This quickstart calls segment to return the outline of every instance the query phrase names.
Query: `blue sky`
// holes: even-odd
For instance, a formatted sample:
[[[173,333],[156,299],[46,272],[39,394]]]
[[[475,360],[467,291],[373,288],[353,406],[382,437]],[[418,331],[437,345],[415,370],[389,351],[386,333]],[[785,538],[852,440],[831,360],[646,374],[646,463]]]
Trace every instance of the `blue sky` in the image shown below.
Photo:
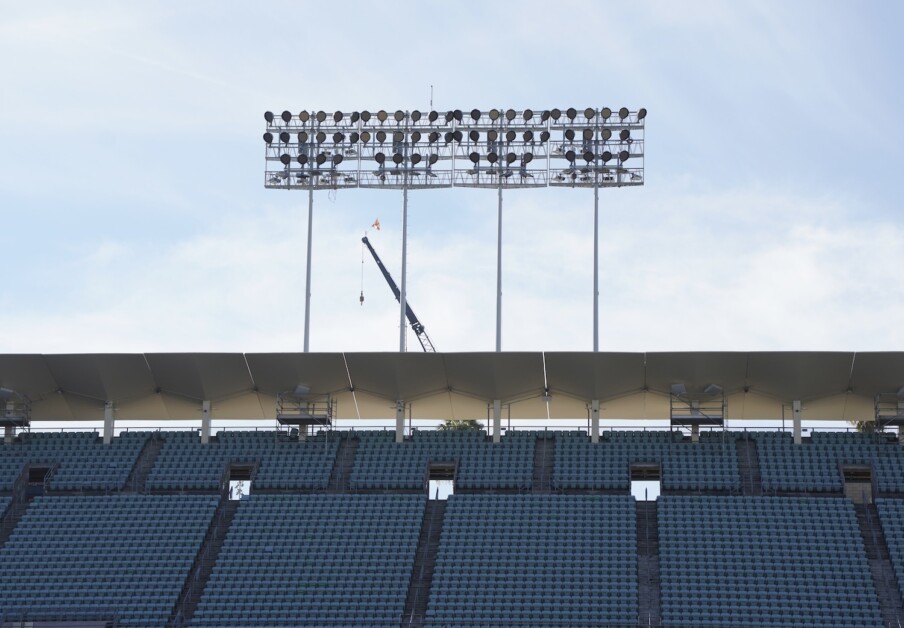
[[[902,4],[886,2],[383,3],[63,2],[0,2],[0,204],[5,272],[0,287],[0,352],[293,351],[302,349],[306,195],[263,189],[264,110],[427,108],[431,83],[437,108],[647,107],[646,186],[601,193],[601,349],[623,351],[706,350],[904,350],[904,242],[899,185],[903,49],[894,28],[904,22]],[[504,199],[504,350],[588,350],[592,348],[592,191],[510,191]],[[412,192],[409,219],[409,298],[440,351],[493,350],[495,326],[495,193],[483,190]],[[312,351],[397,350],[398,309],[372,262],[364,264],[365,305],[361,307],[361,233],[378,217],[385,228],[372,239],[393,274],[400,271],[401,194],[358,190],[316,195]]]

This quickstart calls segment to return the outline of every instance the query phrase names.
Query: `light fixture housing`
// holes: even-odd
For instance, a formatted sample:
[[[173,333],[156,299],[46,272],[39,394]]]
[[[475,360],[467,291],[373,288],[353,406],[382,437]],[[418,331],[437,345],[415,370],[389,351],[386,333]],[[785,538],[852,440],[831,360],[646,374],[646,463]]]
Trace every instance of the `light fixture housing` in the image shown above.
[[[303,110],[294,115],[289,110],[265,111],[265,187],[299,189],[477,187],[481,188],[566,186],[571,187],[611,187],[643,185],[643,173],[645,109],[557,107],[546,109],[497,108],[452,109],[445,112],[396,109],[360,110]],[[320,166],[328,168],[331,176],[308,176]],[[577,170],[579,176],[549,176]],[[374,171],[375,162],[387,171]]]

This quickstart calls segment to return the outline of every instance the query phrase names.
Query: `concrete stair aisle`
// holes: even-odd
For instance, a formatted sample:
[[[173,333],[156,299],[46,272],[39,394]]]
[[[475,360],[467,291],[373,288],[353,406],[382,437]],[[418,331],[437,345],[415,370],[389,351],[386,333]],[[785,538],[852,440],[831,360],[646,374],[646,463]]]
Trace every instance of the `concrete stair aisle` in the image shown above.
[[[891,562],[886,540],[876,506],[872,504],[855,504],[857,519],[869,563],[870,569],[879,603],[884,627],[904,625],[904,609],[900,587]]]
[[[662,626],[661,609],[659,555],[659,538],[657,505],[655,501],[636,502],[638,565],[638,610],[639,626]]]
[[[534,462],[532,484],[532,491],[535,493],[551,493],[551,488],[555,454],[555,440],[544,438],[537,438],[534,453]]]
[[[424,626],[439,544],[447,502],[443,500],[429,500],[426,506],[418,543],[414,565],[404,608],[401,625],[407,628],[420,628]]]
[[[209,579],[230,526],[240,502],[239,500],[230,500],[224,493],[215,512],[210,525],[187,578],[179,598],[175,606],[168,625],[174,627],[180,627],[189,625]]]

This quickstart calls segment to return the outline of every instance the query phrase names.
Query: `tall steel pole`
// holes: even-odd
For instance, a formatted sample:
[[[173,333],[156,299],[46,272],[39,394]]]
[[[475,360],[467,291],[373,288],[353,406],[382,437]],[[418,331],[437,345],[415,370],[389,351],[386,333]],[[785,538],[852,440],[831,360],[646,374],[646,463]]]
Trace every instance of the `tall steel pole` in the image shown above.
[[[400,323],[399,327],[400,331],[399,352],[406,352],[406,337],[407,333],[406,318],[406,305],[407,251],[407,220],[408,198],[408,174],[406,165],[403,175],[403,206],[402,229],[402,263],[400,293]]]
[[[498,225],[497,248],[497,292],[496,315],[496,351],[501,353],[502,337],[502,273],[501,271],[502,257],[501,249],[502,245],[502,200],[503,196],[502,192],[501,173],[498,189]]]
[[[305,305],[304,340],[304,353],[309,352],[310,334],[310,313],[311,291],[312,241],[313,200],[314,199],[313,176],[310,176],[309,191],[308,223],[307,238],[306,290]]]
[[[599,289],[598,282],[599,266],[598,213],[599,199],[598,168],[596,168],[594,191],[594,223],[593,236],[594,240],[593,269],[593,352],[599,351]]]

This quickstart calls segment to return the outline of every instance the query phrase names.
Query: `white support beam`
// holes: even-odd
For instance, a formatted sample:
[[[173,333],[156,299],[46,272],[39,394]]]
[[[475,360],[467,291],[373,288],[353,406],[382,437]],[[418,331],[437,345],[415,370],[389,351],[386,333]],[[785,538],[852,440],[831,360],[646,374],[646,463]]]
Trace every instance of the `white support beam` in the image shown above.
[[[12,425],[6,425],[4,431],[4,444],[11,444],[15,438],[15,427]],[[15,404],[11,401],[7,401],[6,406],[6,415],[11,416],[15,409]]]
[[[493,401],[493,430],[492,428],[493,442],[496,443],[501,442],[501,401],[497,399]]]
[[[699,443],[700,435],[700,428],[699,424],[693,424],[691,427],[691,441],[694,443]]]
[[[202,400],[201,439],[202,444],[209,444],[211,433],[211,404],[210,400]]]
[[[591,418],[591,443],[598,443],[600,435],[600,404],[599,400],[592,400],[590,408]]]
[[[396,430],[395,443],[401,443],[404,441],[405,431],[405,405],[404,400],[396,400]]]
[[[798,445],[802,444],[802,434],[801,405],[801,400],[794,400],[792,403],[793,427],[793,433],[794,443]]]
[[[900,425],[898,429],[898,444],[904,444],[904,425]],[[897,404],[897,414],[900,416],[904,416],[904,400],[899,400]]]
[[[115,421],[114,405],[112,401],[106,401],[104,407],[104,418],[103,439],[103,443],[107,445],[111,444],[114,433]]]

